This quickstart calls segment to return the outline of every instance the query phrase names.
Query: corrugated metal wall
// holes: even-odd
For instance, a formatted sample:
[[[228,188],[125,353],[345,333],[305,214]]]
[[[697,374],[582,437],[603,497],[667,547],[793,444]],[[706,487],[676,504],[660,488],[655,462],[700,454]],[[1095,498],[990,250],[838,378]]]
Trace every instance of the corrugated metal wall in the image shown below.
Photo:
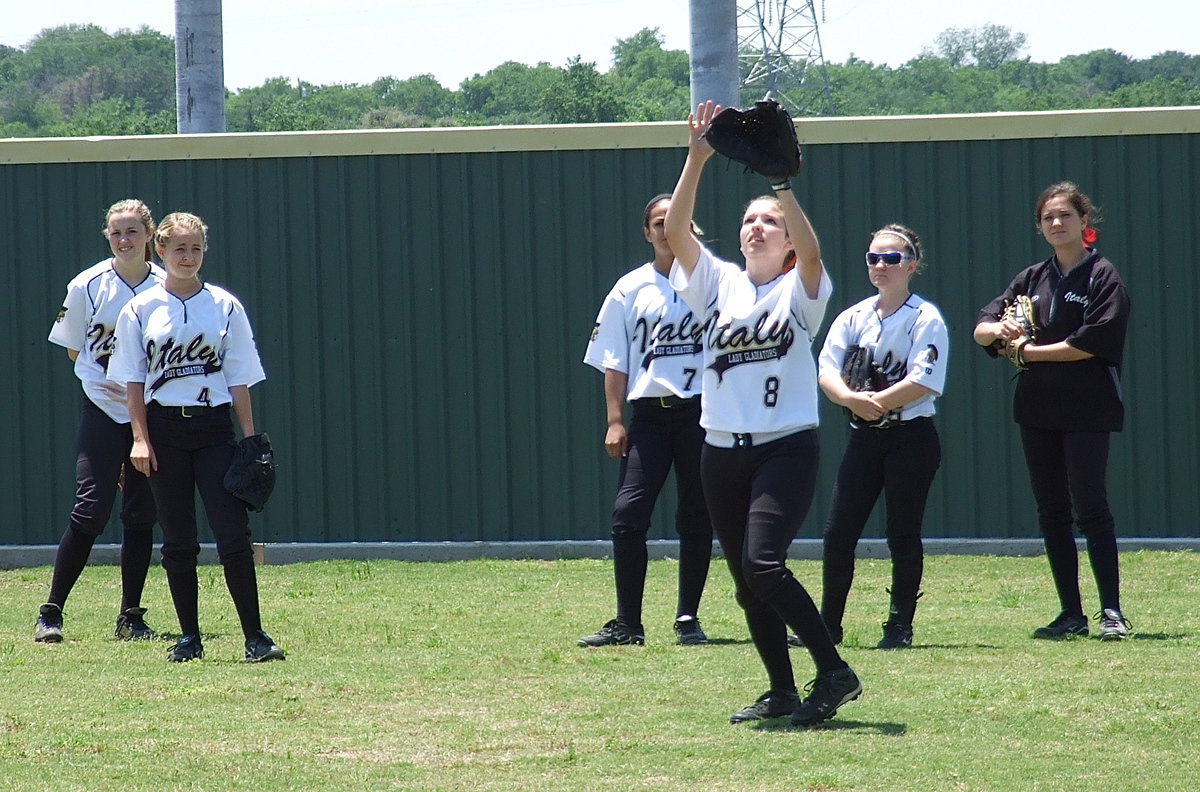
[[[680,123],[624,126],[0,142],[0,309],[8,316],[0,394],[16,424],[0,469],[9,518],[0,523],[0,543],[53,543],[62,531],[71,500],[78,388],[64,351],[44,341],[70,276],[108,253],[99,231],[103,209],[123,196],[143,197],[157,214],[183,208],[203,215],[212,229],[204,275],[240,295],[250,312],[270,379],[253,390],[258,424],[272,435],[282,467],[275,499],[252,526],[267,541],[408,541],[606,538],[616,467],[603,452],[601,377],[579,363],[599,302],[617,276],[646,259],[639,212],[649,195],[671,189],[682,161],[685,132]],[[1031,498],[1010,409],[1010,372],[975,349],[970,337],[977,308],[1001,290],[1016,271],[1048,254],[1033,225],[1032,201],[1043,186],[1064,177],[1077,181],[1105,210],[1099,246],[1120,268],[1134,297],[1125,379],[1129,427],[1113,444],[1110,487],[1121,535],[1196,536],[1198,425],[1191,379],[1199,361],[1191,303],[1196,284],[1200,110],[1179,110],[911,119],[821,119],[801,122],[807,166],[796,186],[822,241],[836,291],[826,320],[870,291],[860,258],[870,230],[896,219],[924,235],[930,266],[915,288],[941,306],[951,326],[950,378],[939,416],[945,459],[927,514],[927,536],[1036,536]],[[720,253],[734,258],[741,205],[766,187],[760,179],[714,161],[705,177],[697,218]],[[818,536],[846,433],[838,412],[825,404],[821,484],[804,533]],[[671,537],[674,494],[668,492],[656,516],[654,536]]]

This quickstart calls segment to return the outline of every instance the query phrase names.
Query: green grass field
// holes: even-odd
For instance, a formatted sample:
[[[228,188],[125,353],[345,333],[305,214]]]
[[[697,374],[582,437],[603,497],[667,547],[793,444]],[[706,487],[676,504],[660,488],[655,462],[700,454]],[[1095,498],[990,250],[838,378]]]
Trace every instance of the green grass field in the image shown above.
[[[49,585],[49,568],[0,571],[0,790],[581,790],[821,790],[1020,792],[1061,790],[1179,792],[1200,787],[1200,640],[1200,554],[1140,552],[1123,555],[1124,605],[1136,635],[1122,643],[1033,641],[1027,636],[1057,613],[1044,558],[930,556],[912,651],[873,650],[886,607],[887,561],[861,561],[847,617],[845,655],[865,682],[864,696],[822,727],[799,731],[782,722],[730,726],[727,716],[764,692],[764,676],[735,603],[723,561],[715,561],[701,616],[710,646],[676,647],[671,633],[676,564],[652,561],[646,603],[647,646],[583,650],[574,641],[612,617],[612,565],[606,561],[410,563],[325,562],[259,568],[265,627],[290,652],[287,662],[243,665],[240,633],[218,567],[201,568],[201,616],[208,658],[188,665],[166,664],[167,640],[126,644],[110,639],[119,591],[116,567],[88,568],[66,607],[67,643],[49,647],[31,642],[33,619]],[[148,622],[165,634],[177,630],[161,570],[154,568],[147,589]],[[801,581],[818,586],[819,564],[808,560],[792,565]],[[807,654],[793,650],[798,680],[812,677]],[[1095,610],[1094,585],[1084,579],[1085,602]]]

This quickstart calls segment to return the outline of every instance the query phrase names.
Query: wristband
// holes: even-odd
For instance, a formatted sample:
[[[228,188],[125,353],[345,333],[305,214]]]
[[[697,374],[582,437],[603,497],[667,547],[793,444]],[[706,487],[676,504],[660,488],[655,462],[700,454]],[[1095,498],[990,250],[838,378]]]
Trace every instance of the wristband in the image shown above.
[[[791,190],[790,179],[784,178],[778,181],[774,181],[770,182],[770,186],[773,191],[778,192]]]

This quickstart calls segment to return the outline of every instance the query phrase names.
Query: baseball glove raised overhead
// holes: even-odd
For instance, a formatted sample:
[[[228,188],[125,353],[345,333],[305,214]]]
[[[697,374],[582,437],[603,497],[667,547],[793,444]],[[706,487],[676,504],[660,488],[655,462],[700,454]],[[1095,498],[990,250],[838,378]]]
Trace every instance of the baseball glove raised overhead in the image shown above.
[[[715,151],[766,177],[773,182],[786,180],[798,173],[802,158],[794,124],[786,109],[773,100],[756,102],[755,108],[744,111],[733,108],[725,108],[712,120],[704,136]]]
[[[1001,317],[1001,321],[1011,320],[1021,327],[1022,335],[1008,343],[999,342],[998,351],[1008,359],[1017,369],[1022,371],[1028,368],[1023,356],[1024,347],[1035,341],[1037,336],[1037,330],[1035,309],[1031,299],[1028,295],[1021,294],[1015,297],[1006,307],[1004,313]]]
[[[261,433],[243,438],[236,446],[234,456],[229,469],[224,478],[224,485],[227,490],[245,504],[248,509],[257,512],[262,511],[276,483],[275,465],[273,452],[268,435]]]

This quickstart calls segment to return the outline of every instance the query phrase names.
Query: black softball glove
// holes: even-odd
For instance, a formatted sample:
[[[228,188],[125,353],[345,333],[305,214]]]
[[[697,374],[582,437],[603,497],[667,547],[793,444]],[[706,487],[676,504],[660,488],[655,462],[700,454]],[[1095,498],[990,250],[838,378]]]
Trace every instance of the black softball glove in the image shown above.
[[[784,181],[798,173],[802,158],[794,124],[786,109],[773,100],[758,101],[753,109],[743,111],[733,108],[725,108],[712,120],[704,136],[715,151],[766,177],[773,183]]]
[[[262,511],[276,483],[275,465],[273,452],[268,435],[261,433],[243,438],[236,446],[234,456],[224,479],[224,485],[227,490],[245,504],[248,509],[257,512]]]

